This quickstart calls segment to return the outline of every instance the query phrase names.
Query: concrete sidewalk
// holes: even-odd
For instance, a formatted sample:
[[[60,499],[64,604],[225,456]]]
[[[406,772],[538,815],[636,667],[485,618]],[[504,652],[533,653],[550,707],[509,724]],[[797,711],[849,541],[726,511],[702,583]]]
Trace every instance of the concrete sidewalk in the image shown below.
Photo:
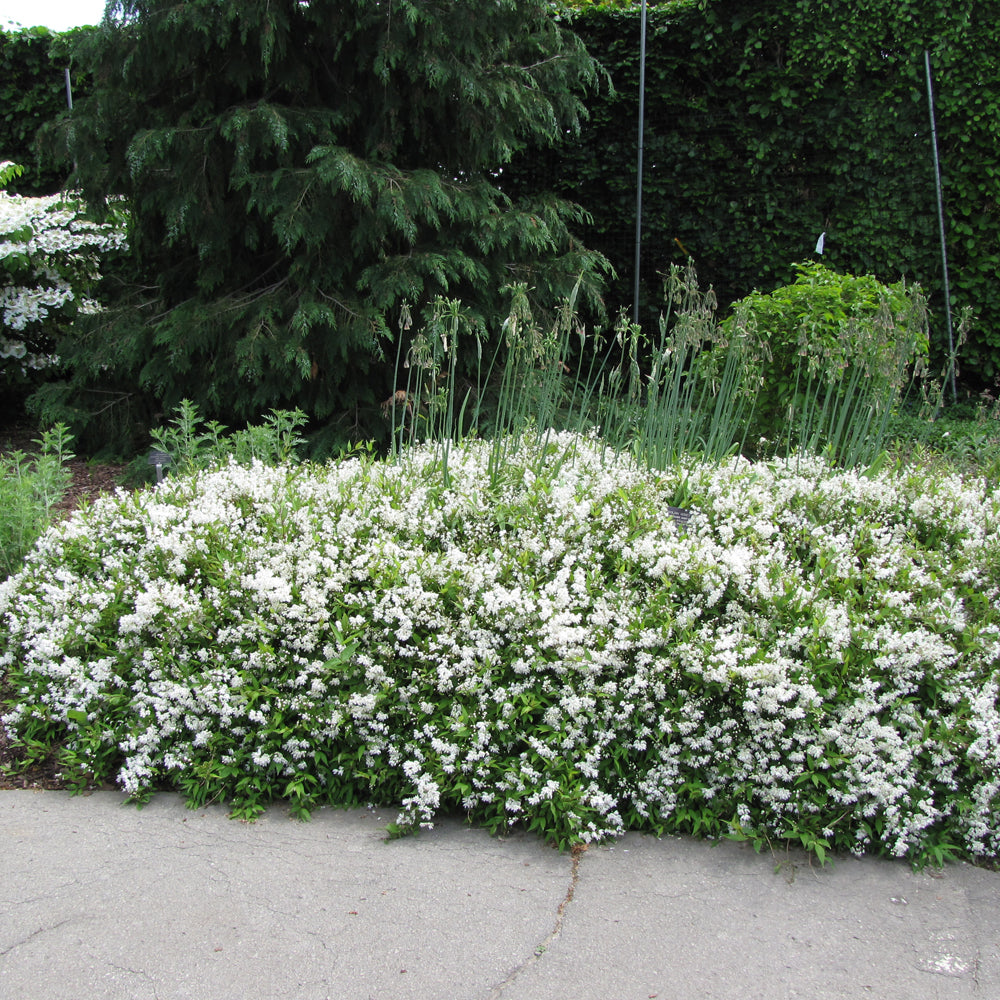
[[[1000,874],[962,864],[916,875],[905,863],[845,858],[822,870],[789,859],[776,874],[774,860],[740,845],[633,836],[571,856],[557,853],[529,835],[498,839],[451,821],[412,837],[384,843],[382,829],[394,813],[321,811],[303,825],[275,809],[252,826],[229,820],[221,807],[188,811],[176,796],[160,794],[140,812],[110,791],[75,798],[61,792],[0,791],[0,999],[5,1000],[319,1000],[651,1000],[770,1000],[874,997],[889,1000],[1000,997]]]

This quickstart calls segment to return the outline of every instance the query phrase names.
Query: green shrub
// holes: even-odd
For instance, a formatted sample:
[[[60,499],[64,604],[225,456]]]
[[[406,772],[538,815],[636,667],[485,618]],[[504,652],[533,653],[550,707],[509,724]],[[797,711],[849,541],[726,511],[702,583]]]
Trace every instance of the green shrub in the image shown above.
[[[797,280],[766,295],[756,291],[739,302],[724,328],[735,329],[738,322],[752,324],[769,352],[754,412],[753,436],[761,436],[786,452],[799,448],[815,451],[827,449],[845,464],[853,464],[859,449],[868,452],[885,438],[887,424],[903,388],[928,355],[927,305],[918,286],[885,285],[870,275],[839,274],[817,262],[796,264]]]
[[[175,474],[185,474],[223,464],[230,460],[249,465],[255,461],[273,465],[293,461],[305,440],[298,431],[308,419],[302,411],[274,410],[260,424],[250,425],[243,430],[231,431],[217,421],[202,422],[196,404],[189,400],[182,400],[168,426],[153,430],[150,436],[155,447],[169,456],[169,468]]]
[[[0,456],[0,578],[7,577],[18,569],[25,555],[49,524],[53,507],[62,499],[71,476],[64,463],[73,457],[69,450],[70,441],[63,426],[58,424],[38,441],[40,452],[30,456],[19,450]]]

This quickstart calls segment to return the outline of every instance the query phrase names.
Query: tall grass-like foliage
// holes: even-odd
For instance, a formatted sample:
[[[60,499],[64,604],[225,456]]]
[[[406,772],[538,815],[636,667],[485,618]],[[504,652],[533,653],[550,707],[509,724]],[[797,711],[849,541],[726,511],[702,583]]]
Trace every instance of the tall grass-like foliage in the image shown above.
[[[628,362],[612,372],[607,391],[599,394],[605,433],[616,446],[630,449],[648,468],[665,469],[685,455],[695,454],[716,462],[742,447],[758,392],[762,384],[766,349],[741,308],[726,328],[718,322],[716,297],[711,289],[702,292],[692,263],[683,268],[672,266],[665,280],[666,308],[659,321],[659,341],[647,344],[641,329],[635,326],[619,327],[618,338]],[[647,371],[642,370],[640,358],[645,360]]]
[[[437,300],[429,323],[417,335],[401,369],[397,362],[397,385],[405,384],[385,406],[394,421],[394,443],[437,440],[445,451],[466,433],[492,440],[494,479],[530,428],[536,448],[554,431],[598,428],[610,447],[631,453],[647,468],[662,470],[690,455],[717,462],[737,452],[789,455],[799,451],[822,454],[845,467],[873,464],[884,449],[902,390],[920,369],[927,351],[927,306],[918,288],[882,285],[873,278],[837,275],[818,265],[802,265],[797,283],[765,297],[757,293],[738,303],[725,321],[719,319],[714,291],[701,289],[691,262],[684,268],[673,266],[665,277],[665,305],[656,339],[622,317],[606,345],[599,330],[589,337],[576,311],[576,294],[566,297],[552,322],[542,326],[532,313],[525,285],[511,288],[510,307],[495,354],[484,366],[482,336],[455,301]],[[461,345],[476,347],[476,364],[460,363]],[[475,370],[475,382],[459,380],[458,372]],[[402,327],[408,329],[411,317],[404,311]]]
[[[484,334],[457,301],[439,299],[432,305],[431,319],[416,336],[401,365],[397,357],[396,385],[405,385],[382,408],[393,423],[393,453],[399,458],[403,444],[435,442],[441,453],[443,474],[447,477],[447,455],[453,443],[469,436],[491,441],[490,480],[496,485],[514,452],[528,446],[537,451],[555,429],[579,429],[588,424],[593,388],[577,378],[568,379],[572,337],[577,336],[582,349],[587,337],[575,311],[579,285],[566,297],[546,328],[534,317],[526,285],[509,286],[510,307],[492,356],[484,357]],[[412,319],[404,308],[400,328],[407,329]],[[461,376],[459,372],[475,371],[475,382]]]

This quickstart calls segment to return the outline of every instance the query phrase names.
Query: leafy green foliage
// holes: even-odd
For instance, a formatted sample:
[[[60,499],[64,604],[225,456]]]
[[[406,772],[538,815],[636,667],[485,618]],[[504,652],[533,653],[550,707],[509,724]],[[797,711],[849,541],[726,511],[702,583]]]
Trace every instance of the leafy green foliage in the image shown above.
[[[406,300],[419,327],[424,308],[440,294],[462,300],[482,325],[494,319],[503,286],[524,281],[539,303],[552,303],[584,274],[586,291],[594,293],[602,261],[572,236],[584,219],[581,210],[545,194],[513,201],[496,187],[497,170],[528,142],[547,142],[578,129],[582,89],[597,82],[597,69],[580,42],[552,19],[541,0],[447,3],[442,0],[255,2],[232,5],[200,0],[183,4],[123,1],[109,7],[109,19],[76,52],[94,72],[94,94],[81,102],[64,135],[79,163],[78,178],[91,203],[122,193],[130,203],[133,267],[121,273],[122,295],[66,357],[74,373],[73,390],[118,388],[147,395],[165,410],[190,397],[211,417],[244,423],[270,408],[296,405],[346,438],[377,425],[377,404],[388,395],[382,353],[392,339],[395,313]]]
[[[929,474],[948,475],[957,472],[972,478],[982,478],[995,485],[1000,484],[1000,401],[990,391],[984,391],[977,399],[943,411],[933,396],[918,406],[911,404],[896,413],[890,423],[891,453],[898,463],[917,467]]]
[[[737,304],[736,317],[753,325],[767,347],[768,355],[756,401],[751,439],[759,435],[796,447],[830,448],[853,465],[852,446],[863,445],[870,460],[885,438],[887,421],[917,366],[918,374],[925,364],[928,344],[926,303],[919,288],[901,282],[888,287],[869,275],[841,275],[815,262],[796,264],[796,282],[765,294],[756,291]],[[735,317],[725,321],[731,331],[738,326]]]
[[[62,497],[69,482],[70,475],[65,463],[74,456],[69,451],[71,441],[64,426],[56,425],[36,442],[39,449],[35,454],[14,451],[0,456],[0,580],[15,572],[36,540],[49,526],[52,510]]]
[[[304,442],[300,429],[306,423],[306,415],[301,411],[274,411],[264,418],[263,423],[249,426],[237,432],[228,432],[226,427],[215,420],[203,425],[195,403],[183,399],[168,426],[154,429],[151,433],[152,444],[169,457],[169,466],[172,473],[184,475],[234,461],[243,464],[258,462],[277,464],[293,461]]]
[[[6,190],[12,182],[23,175],[24,171],[23,165],[9,161],[0,162],[0,188]]]

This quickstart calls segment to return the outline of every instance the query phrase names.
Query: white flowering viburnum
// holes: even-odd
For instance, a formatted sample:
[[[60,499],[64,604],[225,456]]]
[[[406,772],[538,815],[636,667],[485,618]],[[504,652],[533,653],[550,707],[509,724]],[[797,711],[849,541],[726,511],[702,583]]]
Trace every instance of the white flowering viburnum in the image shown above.
[[[102,255],[126,247],[126,235],[119,224],[99,224],[85,218],[81,203],[69,196],[23,197],[0,190],[0,373],[17,381],[58,362],[52,351],[57,326],[68,323],[78,315],[98,311],[99,304],[84,293],[98,280]],[[0,179],[10,174],[12,164],[0,162]]]
[[[396,802],[402,825],[428,824],[443,810],[463,810],[493,830],[520,822],[562,845],[641,830],[792,839],[814,851],[880,852],[927,861],[951,854],[994,857],[1000,852],[1000,500],[996,488],[955,478],[835,471],[813,458],[648,472],[589,437],[553,436],[544,454],[514,451],[503,476],[490,478],[488,443],[453,445],[445,478],[439,452],[416,449],[396,463],[352,458],[322,466],[226,467],[99,501],[47,532],[18,574],[0,585],[0,661],[9,695],[2,723],[22,747],[60,745],[65,774],[81,783],[112,775],[133,798],[173,786],[195,803],[222,797],[247,816],[282,796],[301,812],[323,803]],[[683,495],[693,515],[677,525],[666,509]]]

